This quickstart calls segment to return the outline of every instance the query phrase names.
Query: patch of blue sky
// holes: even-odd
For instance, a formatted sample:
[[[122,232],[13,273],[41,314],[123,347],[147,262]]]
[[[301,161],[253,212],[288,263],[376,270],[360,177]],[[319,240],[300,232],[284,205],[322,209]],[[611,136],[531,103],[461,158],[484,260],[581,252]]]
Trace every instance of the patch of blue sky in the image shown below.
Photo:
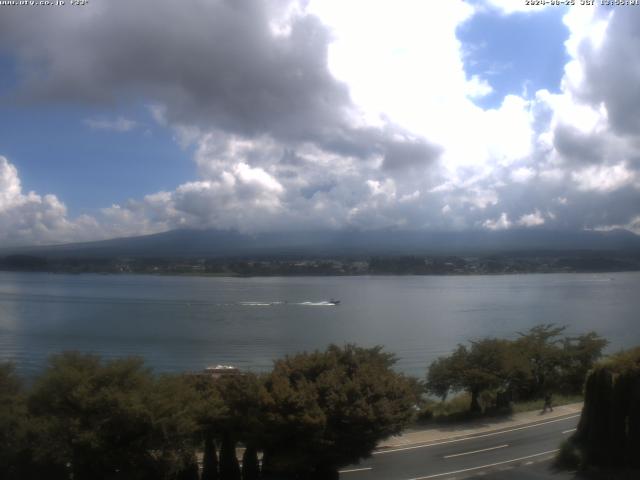
[[[526,12],[503,15],[495,10],[481,9],[467,21],[458,28],[457,35],[462,44],[464,55],[464,68],[469,76],[476,75],[488,82],[494,90],[489,95],[475,99],[477,105],[485,109],[498,107],[506,95],[513,94],[530,96],[540,89],[547,89],[553,92],[559,91],[565,65],[568,59],[564,44],[570,33],[562,21],[566,8],[553,6],[537,12]]]
[[[34,191],[40,194],[53,193],[66,204],[72,216],[84,213],[92,213],[101,208],[162,190],[173,190],[181,183],[192,180],[196,175],[192,149],[184,149],[179,146],[170,130],[157,124],[144,104],[123,108],[100,109],[68,104],[32,104],[14,101],[11,94],[17,86],[11,60],[5,57],[0,59],[0,155],[7,157],[18,169],[24,191]],[[122,131],[106,128],[92,128],[85,120],[92,119],[111,122],[120,118],[135,121],[135,127]]]

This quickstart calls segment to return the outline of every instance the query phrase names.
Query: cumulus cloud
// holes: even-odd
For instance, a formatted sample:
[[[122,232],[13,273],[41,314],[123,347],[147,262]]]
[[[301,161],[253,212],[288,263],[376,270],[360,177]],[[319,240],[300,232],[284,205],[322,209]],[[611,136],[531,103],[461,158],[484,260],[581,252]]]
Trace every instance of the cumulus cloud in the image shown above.
[[[173,188],[105,208],[94,218],[68,219],[64,205],[56,197],[22,192],[17,172],[5,159],[0,182],[0,219],[21,238],[60,240],[154,232],[183,227],[235,228],[244,231],[307,228],[505,229],[510,228],[636,228],[640,201],[640,92],[640,55],[634,46],[640,38],[640,9],[568,8],[564,20],[571,34],[565,45],[569,58],[559,93],[547,91],[506,96],[497,108],[482,109],[473,100],[493,91],[488,79],[465,73],[462,47],[455,30],[480,10],[492,9],[506,15],[526,11],[521,2],[494,0],[474,4],[452,0],[434,7],[421,0],[399,2],[319,0],[302,1],[196,0],[187,8],[174,2],[142,0],[133,3],[114,0],[69,14],[65,9],[9,9],[0,19],[0,46],[17,59],[22,83],[15,96],[34,102],[73,101],[115,109],[134,98],[148,106],[154,121],[172,132],[179,144],[192,147],[198,177]],[[133,130],[138,124],[124,117],[92,117],[84,121],[90,128],[119,131]]]
[[[522,216],[518,221],[518,225],[526,227],[532,227],[542,225],[546,222],[540,212],[537,210],[533,212]]]
[[[34,192],[23,193],[17,168],[10,163],[6,157],[0,156],[0,244],[7,245],[19,245],[24,244],[61,242],[95,238],[105,234],[94,219],[88,216],[82,216],[74,220],[68,219],[66,206],[53,194],[40,195]]]
[[[497,219],[491,220],[486,220],[483,224],[484,227],[490,230],[502,230],[509,229],[513,223],[509,221],[507,214],[504,211]]]

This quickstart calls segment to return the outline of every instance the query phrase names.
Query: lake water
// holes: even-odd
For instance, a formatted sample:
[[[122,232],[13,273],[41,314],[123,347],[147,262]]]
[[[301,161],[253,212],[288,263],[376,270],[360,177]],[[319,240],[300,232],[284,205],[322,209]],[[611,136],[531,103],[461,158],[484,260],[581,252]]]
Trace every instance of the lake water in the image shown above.
[[[70,349],[93,352],[108,358],[139,354],[157,371],[198,370],[210,364],[227,363],[258,371],[269,368],[273,359],[289,353],[324,348],[327,344],[353,342],[363,346],[383,345],[398,356],[397,369],[422,377],[430,361],[451,351],[457,343],[486,336],[512,337],[538,323],[555,323],[568,326],[567,334],[577,334],[594,330],[610,340],[609,351],[640,344],[640,273],[515,275],[501,276],[440,276],[227,278],[118,275],[71,275],[0,272],[0,360],[14,360],[20,373],[31,376],[42,368],[50,354]],[[323,301],[334,298],[342,300],[339,306],[325,305]]]

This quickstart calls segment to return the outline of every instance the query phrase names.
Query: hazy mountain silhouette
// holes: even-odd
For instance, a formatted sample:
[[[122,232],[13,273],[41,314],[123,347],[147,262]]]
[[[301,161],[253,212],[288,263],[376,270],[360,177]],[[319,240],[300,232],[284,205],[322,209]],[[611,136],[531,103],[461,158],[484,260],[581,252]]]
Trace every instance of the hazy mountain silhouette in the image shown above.
[[[385,230],[367,231],[342,230],[338,231],[280,232],[245,234],[236,231],[183,229],[157,234],[100,241],[59,245],[1,249],[0,254],[20,253],[56,257],[168,257],[224,257],[266,255],[347,255],[468,253],[493,253],[532,250],[560,251],[583,250],[612,251],[640,251],[640,236],[625,230],[617,230],[606,232],[584,231],[576,232],[529,229],[497,231],[434,232]]]

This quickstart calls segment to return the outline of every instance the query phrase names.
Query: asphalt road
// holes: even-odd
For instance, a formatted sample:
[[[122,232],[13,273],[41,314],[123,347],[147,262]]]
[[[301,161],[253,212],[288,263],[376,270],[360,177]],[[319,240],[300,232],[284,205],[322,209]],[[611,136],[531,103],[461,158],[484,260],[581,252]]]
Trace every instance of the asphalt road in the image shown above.
[[[554,456],[561,442],[574,431],[580,415],[572,415],[522,426],[424,445],[417,445],[375,452],[373,456],[357,465],[347,467],[340,472],[340,479],[345,480],[401,480],[456,479],[486,475],[484,478],[490,478],[499,472],[498,478],[520,478],[513,469],[542,470],[535,465]]]

